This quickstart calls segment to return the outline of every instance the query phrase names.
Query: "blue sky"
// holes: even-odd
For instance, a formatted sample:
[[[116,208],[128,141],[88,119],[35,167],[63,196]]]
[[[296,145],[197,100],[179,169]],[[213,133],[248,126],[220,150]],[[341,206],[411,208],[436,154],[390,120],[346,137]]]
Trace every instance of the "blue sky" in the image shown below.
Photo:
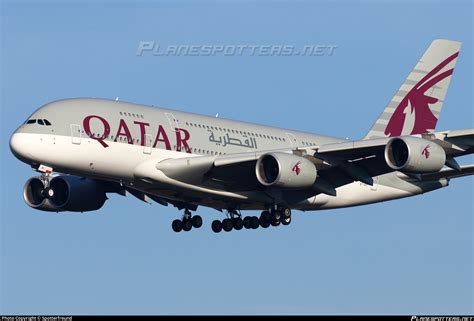
[[[290,227],[215,234],[210,230],[210,221],[221,217],[218,212],[203,208],[198,211],[204,217],[204,228],[186,233],[174,234],[169,224],[181,214],[174,208],[143,204],[131,197],[112,196],[100,211],[86,214],[48,214],[28,208],[22,198],[23,183],[35,173],[11,155],[8,146],[9,135],[39,106],[55,99],[84,96],[110,98],[195,112],[355,139],[363,137],[433,38],[446,38],[464,42],[437,129],[473,128],[473,4],[469,1],[261,1],[165,1],[77,2],[3,1],[1,9],[1,144],[2,190],[1,196],[0,314],[424,314],[473,314],[473,178],[454,179],[449,188],[413,198],[355,208],[316,212],[295,212]],[[333,55],[276,57],[263,56],[159,57],[151,55],[135,56],[139,41],[154,41],[160,45],[223,44],[286,44],[296,46],[327,44],[338,46]],[[474,163],[471,156],[461,162]]]

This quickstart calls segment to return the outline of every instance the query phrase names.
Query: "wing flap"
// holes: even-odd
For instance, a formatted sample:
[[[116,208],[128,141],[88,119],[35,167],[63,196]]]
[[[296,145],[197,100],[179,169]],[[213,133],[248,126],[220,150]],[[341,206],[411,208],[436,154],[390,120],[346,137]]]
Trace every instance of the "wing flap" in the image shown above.
[[[449,179],[467,176],[472,175],[474,175],[474,165],[462,165],[464,166],[460,166],[460,170],[457,170],[449,168],[444,168],[440,171],[435,173],[423,174],[421,176],[421,180],[424,181],[438,180],[444,178]]]
[[[463,129],[465,130],[460,130],[452,131],[448,132],[444,140],[447,141],[460,148],[466,150],[472,149],[474,146],[474,129]]]

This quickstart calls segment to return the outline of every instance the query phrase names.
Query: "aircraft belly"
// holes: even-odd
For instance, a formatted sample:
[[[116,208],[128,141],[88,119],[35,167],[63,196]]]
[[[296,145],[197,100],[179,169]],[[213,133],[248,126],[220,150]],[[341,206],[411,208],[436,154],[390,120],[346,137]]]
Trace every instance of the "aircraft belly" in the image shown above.
[[[316,210],[340,208],[367,204],[380,202],[414,195],[414,193],[387,186],[383,186],[379,185],[375,190],[372,186],[357,181],[340,187],[336,189],[337,194],[336,196],[332,196],[324,194],[319,194],[312,198],[298,204],[296,208],[303,210]]]

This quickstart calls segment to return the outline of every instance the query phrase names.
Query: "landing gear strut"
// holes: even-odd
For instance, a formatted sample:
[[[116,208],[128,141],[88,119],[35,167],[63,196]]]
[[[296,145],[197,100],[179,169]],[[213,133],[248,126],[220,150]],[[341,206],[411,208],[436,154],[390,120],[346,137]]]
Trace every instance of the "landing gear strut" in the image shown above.
[[[50,183],[51,178],[50,175],[51,174],[53,169],[49,167],[43,166],[45,165],[40,165],[37,171],[41,173],[40,179],[43,184],[44,187],[41,192],[42,197],[49,199],[51,199],[55,196],[55,192],[53,188],[51,188]]]
[[[202,216],[196,215],[197,216],[192,216],[191,212],[187,209],[185,209],[184,214],[182,219],[177,219],[172,222],[172,228],[174,232],[187,231],[185,232],[190,231],[193,227],[196,228],[200,228],[202,225],[203,221],[201,217]]]

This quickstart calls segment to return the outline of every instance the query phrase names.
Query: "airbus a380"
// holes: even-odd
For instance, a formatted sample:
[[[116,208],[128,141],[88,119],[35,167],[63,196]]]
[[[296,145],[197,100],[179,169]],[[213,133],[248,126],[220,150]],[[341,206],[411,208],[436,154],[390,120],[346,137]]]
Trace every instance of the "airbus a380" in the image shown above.
[[[98,210],[104,205],[108,193],[130,194],[145,202],[153,201],[166,206],[170,204],[183,211],[182,218],[174,220],[171,225],[175,232],[202,227],[202,217],[192,214],[201,206],[213,208],[223,213],[222,220],[214,220],[211,225],[214,232],[248,229],[291,224],[291,210],[310,211],[355,206],[409,197],[446,187],[451,179],[474,174],[474,165],[460,166],[454,158],[474,152],[474,129],[435,132],[435,129],[459,53],[460,43],[447,40],[434,40],[364,138],[355,141],[172,110],[111,100],[86,98],[58,100],[40,107],[11,135],[10,148],[14,155],[41,174],[26,181],[23,194],[25,202],[34,209],[56,212],[68,211],[83,212]],[[242,216],[243,210],[261,210],[260,216]]]

